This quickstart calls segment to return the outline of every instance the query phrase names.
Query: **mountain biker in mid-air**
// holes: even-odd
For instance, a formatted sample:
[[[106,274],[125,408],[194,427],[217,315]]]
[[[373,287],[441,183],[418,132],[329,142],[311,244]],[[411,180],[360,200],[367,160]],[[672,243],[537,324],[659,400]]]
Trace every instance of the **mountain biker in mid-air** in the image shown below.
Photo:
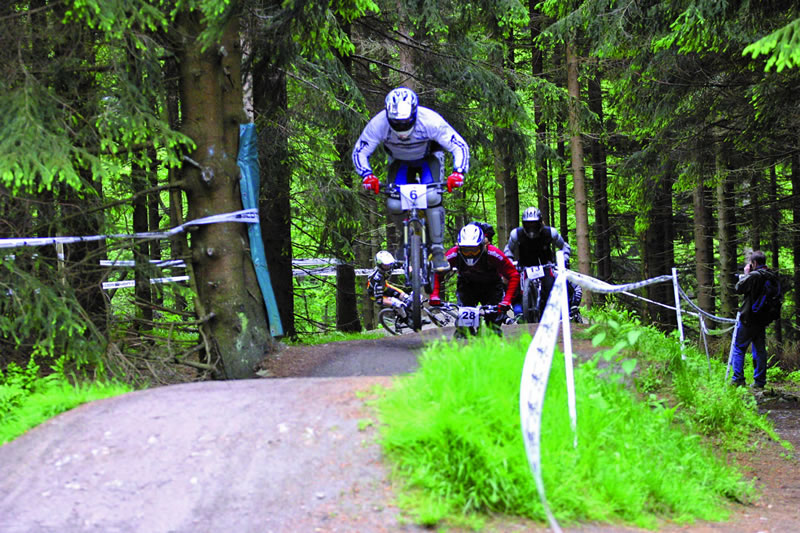
[[[448,150],[453,156],[453,171],[447,178],[448,193],[462,186],[469,167],[469,149],[467,143],[442,116],[427,107],[419,106],[417,95],[410,88],[400,87],[389,92],[385,99],[385,109],[372,118],[362,132],[354,148],[352,156],[356,172],[361,176],[363,188],[378,194],[380,185],[371,168],[369,158],[377,147],[382,144],[388,154],[390,163],[387,174],[387,182],[396,184],[417,183],[441,183],[444,179],[444,150]],[[443,241],[445,222],[445,212],[439,191],[432,189],[427,192],[428,207],[426,213],[433,267],[436,272],[449,270],[448,262],[444,259]],[[397,228],[402,229],[402,212],[399,199],[389,197],[387,206]]]
[[[495,331],[499,331],[499,325],[504,315],[511,307],[511,299],[518,289],[520,278],[519,273],[511,262],[500,249],[488,243],[481,228],[473,224],[468,224],[460,230],[456,246],[447,251],[446,258],[450,266],[458,272],[457,287],[457,301],[460,306],[498,305],[500,314],[489,314],[485,317],[486,321]],[[439,271],[435,277],[433,290],[429,299],[429,305],[434,306],[441,305],[440,290],[443,283],[445,274]],[[508,281],[508,286],[504,287],[504,279]]]
[[[385,307],[393,307],[401,319],[405,321],[407,318],[407,305],[410,300],[410,296],[397,287],[389,283],[390,277],[395,264],[395,259],[390,252],[383,250],[377,253],[375,257],[376,268],[367,276],[367,293],[371,299]]]
[[[544,225],[540,210],[535,207],[528,207],[522,214],[522,226],[512,230],[504,250],[505,255],[510,259],[517,261],[517,267],[521,269],[525,267],[550,264],[555,263],[555,254],[552,247],[556,247],[564,252],[565,261],[568,265],[571,248],[555,228]],[[542,294],[539,312],[540,317],[548,298],[555,280],[552,268],[547,268],[542,281]],[[580,301],[575,302],[575,292],[572,284],[568,282],[568,296],[570,304],[570,315],[577,311],[577,305]]]

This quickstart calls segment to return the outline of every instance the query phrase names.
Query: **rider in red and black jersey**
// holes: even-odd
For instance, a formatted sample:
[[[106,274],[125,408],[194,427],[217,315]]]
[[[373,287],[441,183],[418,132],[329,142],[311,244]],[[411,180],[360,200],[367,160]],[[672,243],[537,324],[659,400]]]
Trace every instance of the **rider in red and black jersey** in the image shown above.
[[[495,323],[502,319],[502,314],[511,308],[511,298],[518,289],[520,277],[515,267],[500,249],[488,243],[481,228],[477,225],[469,224],[460,231],[456,246],[447,251],[445,258],[452,269],[458,272],[457,289],[457,301],[459,305],[474,307],[480,305],[498,305],[501,315],[486,316],[487,324]],[[445,274],[437,272],[432,293],[429,299],[429,305],[441,305],[441,300],[439,295]],[[504,278],[508,283],[507,288],[504,284]]]

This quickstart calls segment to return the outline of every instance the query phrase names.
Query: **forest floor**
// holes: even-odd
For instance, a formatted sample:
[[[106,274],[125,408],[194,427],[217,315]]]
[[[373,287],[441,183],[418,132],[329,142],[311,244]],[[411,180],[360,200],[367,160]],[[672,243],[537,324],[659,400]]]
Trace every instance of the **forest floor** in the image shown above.
[[[410,523],[396,504],[397,490],[381,451],[373,412],[365,400],[375,393],[375,386],[392,387],[393,376],[415,370],[423,341],[448,333],[444,329],[393,337],[287,348],[261,369],[271,378],[226,382],[203,382],[153,388],[87,404],[54,418],[0,448],[0,533],[78,532],[217,532],[225,529],[240,532],[339,532],[430,531]],[[788,458],[779,444],[766,440],[734,458],[756,482],[762,496],[756,503],[731,505],[731,520],[724,523],[663,524],[659,532],[800,532],[800,470],[797,455]],[[759,395],[760,407],[767,410],[780,435],[800,450],[800,403],[795,395],[774,386]],[[500,516],[491,518],[483,530],[495,532],[548,531],[542,524]],[[587,533],[641,531],[633,528],[603,524],[562,524],[565,531]],[[587,341],[575,340],[576,355],[596,350]]]

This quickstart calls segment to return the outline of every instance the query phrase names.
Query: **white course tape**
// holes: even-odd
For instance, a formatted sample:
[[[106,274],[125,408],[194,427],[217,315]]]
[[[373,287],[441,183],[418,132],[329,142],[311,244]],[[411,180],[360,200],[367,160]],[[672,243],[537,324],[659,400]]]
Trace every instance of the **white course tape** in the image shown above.
[[[657,283],[672,281],[673,277],[670,275],[664,275],[649,279],[633,283],[621,285],[613,285],[590,276],[569,270],[566,273],[569,280],[595,292],[608,293],[614,293],[634,290],[645,286]]]
[[[111,289],[133,287],[135,286],[135,280],[122,280],[124,281],[108,282],[104,282],[101,287],[106,290]],[[173,277],[153,278],[149,279],[151,284],[159,284],[179,282],[189,280],[189,276],[171,276]]]
[[[166,268],[168,267],[183,268],[187,266],[183,260],[150,260],[149,265],[161,268]],[[136,260],[99,260],[99,266],[116,267],[136,267]]]
[[[110,239],[154,239],[167,238],[184,231],[189,227],[200,225],[228,222],[234,222],[255,223],[259,221],[257,209],[247,209],[229,213],[213,215],[190,221],[163,232],[146,232],[130,234],[120,234],[85,236],[66,236],[39,238],[20,238],[0,239],[0,248],[31,247],[50,245],[58,243],[67,244],[79,242],[89,242]]]
[[[520,388],[520,413],[523,438],[530,469],[533,475],[541,501],[551,527],[557,533],[561,532],[559,525],[552,513],[546,498],[541,472],[540,446],[542,409],[560,322],[561,300],[566,298],[566,276],[562,273],[556,279],[539,325],[528,349],[523,367]]]

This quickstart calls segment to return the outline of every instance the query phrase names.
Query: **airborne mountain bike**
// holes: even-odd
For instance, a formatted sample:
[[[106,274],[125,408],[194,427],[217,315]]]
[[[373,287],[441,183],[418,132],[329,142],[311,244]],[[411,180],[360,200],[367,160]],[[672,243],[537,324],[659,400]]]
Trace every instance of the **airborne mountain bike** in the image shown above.
[[[406,280],[406,284],[410,286],[412,297],[410,307],[409,323],[412,329],[416,331],[421,330],[423,320],[422,313],[423,305],[422,290],[424,286],[432,286],[433,280],[433,270],[429,261],[429,255],[426,226],[424,211],[427,207],[427,191],[433,189],[440,193],[444,192],[445,186],[441,183],[431,183],[429,184],[381,184],[381,191],[391,198],[400,200],[404,217],[402,249],[404,253],[403,268]]]

